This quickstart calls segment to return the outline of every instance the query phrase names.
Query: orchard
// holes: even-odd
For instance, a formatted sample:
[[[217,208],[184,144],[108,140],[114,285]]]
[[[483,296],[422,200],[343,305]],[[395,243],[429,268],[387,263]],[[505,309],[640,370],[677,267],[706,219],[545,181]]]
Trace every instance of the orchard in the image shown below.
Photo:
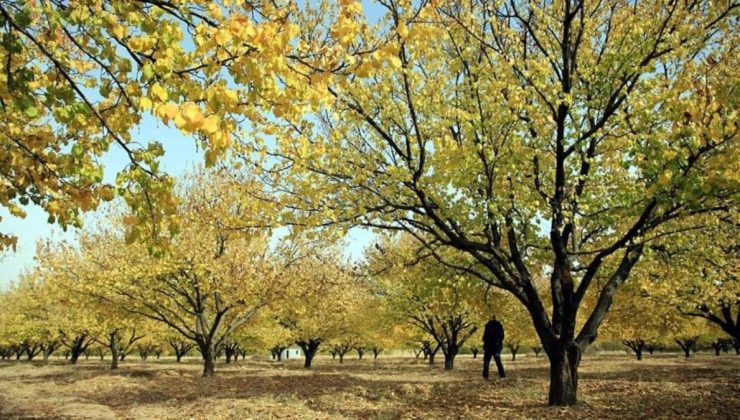
[[[740,4],[735,0],[668,1],[358,0],[285,1],[207,0],[12,0],[0,2],[0,263],[0,385],[0,417],[176,418],[249,417],[333,418],[652,417],[740,417],[740,147],[737,116],[740,105]],[[482,339],[494,314],[505,330],[497,340],[507,377],[482,379],[483,364],[495,353]]]

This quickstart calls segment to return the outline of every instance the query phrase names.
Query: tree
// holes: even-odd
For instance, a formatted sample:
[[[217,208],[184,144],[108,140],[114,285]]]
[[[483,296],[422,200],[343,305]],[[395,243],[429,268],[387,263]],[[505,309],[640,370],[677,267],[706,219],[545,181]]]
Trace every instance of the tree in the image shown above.
[[[704,341],[709,335],[710,331],[708,327],[710,325],[706,320],[688,318],[683,320],[680,325],[679,328],[674,335],[674,341],[683,352],[686,359],[689,358],[693,352],[698,350],[700,341]]]
[[[58,253],[67,255],[57,270],[73,273],[86,294],[105,301],[127,312],[162,323],[196,344],[203,357],[205,377],[214,374],[214,358],[236,330],[244,326],[250,318],[281,292],[283,276],[275,275],[280,267],[271,258],[271,251],[268,245],[269,231],[232,228],[232,218],[237,217],[242,221],[255,207],[246,202],[232,199],[225,184],[219,184],[217,175],[195,174],[192,184],[184,187],[181,206],[177,216],[183,228],[177,236],[170,239],[165,253],[151,254],[142,243],[126,243],[122,231],[121,217],[111,216],[108,228],[82,232],[80,251],[64,246]]]
[[[184,340],[178,336],[173,334],[173,335],[167,338],[167,344],[171,347],[176,358],[176,362],[180,363],[183,356],[185,356],[194,346],[194,344],[190,342]]]
[[[80,288],[69,288],[73,276],[68,272],[57,272],[53,276],[54,269],[60,267],[59,263],[65,261],[63,255],[55,253],[53,247],[47,243],[40,243],[37,247],[36,258],[39,263],[32,275],[48,291],[50,298],[53,302],[49,324],[57,329],[58,339],[67,350],[65,360],[69,355],[69,364],[76,364],[80,356],[91,347],[95,345],[95,339],[105,332],[105,318],[100,318],[100,300],[80,292]],[[65,262],[74,265],[77,260],[70,259]]]
[[[415,246],[410,237],[401,235],[394,238],[386,238],[374,247],[368,248],[368,270],[375,273],[375,286],[377,293],[385,297],[393,311],[398,313],[432,337],[445,356],[445,370],[451,370],[454,366],[454,360],[462,346],[477,330],[477,325],[481,320],[477,318],[485,310],[484,291],[480,284],[446,266],[440,264],[430,256],[424,257],[423,250]],[[428,345],[425,352],[430,358],[430,365],[433,361],[435,351]]]
[[[360,316],[362,331],[361,335],[363,344],[373,354],[373,360],[376,360],[383,351],[394,348],[404,344],[407,341],[409,332],[404,322],[398,319],[398,315],[393,312],[386,299],[381,296],[372,293],[367,300],[365,305],[359,308]]]
[[[41,354],[45,362],[62,344],[59,337],[58,324],[59,318],[56,313],[61,309],[49,287],[40,280],[35,272],[22,274],[17,284],[7,292],[7,302],[3,307],[4,316],[0,323],[0,329],[5,335],[5,339],[16,346],[25,353],[30,362],[36,355]]]
[[[705,218],[702,231],[688,232],[661,246],[660,258],[656,264],[664,278],[659,290],[663,299],[668,303],[677,307],[680,312],[687,316],[701,318],[712,323],[726,333],[732,341],[740,343],[740,280],[738,276],[740,269],[740,222],[734,213],[718,219]],[[676,285],[675,278],[690,279]]]
[[[514,295],[526,307],[550,364],[549,404],[570,405],[577,401],[578,368],[583,351],[592,344],[617,292],[652,241],[685,229],[693,216],[734,207],[738,188],[738,165],[723,165],[737,155],[737,60],[736,2],[587,2],[571,0],[537,3],[516,0],[496,3],[479,1],[379,2],[385,14],[372,26],[363,19],[361,2],[341,2],[338,9],[322,6],[298,17],[301,32],[291,62],[297,76],[288,78],[275,98],[293,97],[292,106],[272,106],[269,96],[262,101],[266,115],[254,120],[255,132],[244,153],[274,185],[286,207],[297,210],[285,218],[293,223],[358,225],[409,232],[444,263]],[[542,270],[550,282],[544,295],[534,285]],[[582,301],[591,294],[595,302],[584,315]],[[579,312],[587,321],[576,325]]]
[[[679,331],[684,321],[682,315],[671,305],[662,299],[659,291],[661,279],[654,274],[650,275],[649,270],[640,269],[635,274],[635,281],[629,283],[617,293],[617,300],[604,323],[603,330],[603,337],[621,342],[635,354],[638,361],[642,360],[643,350],[648,350],[657,346],[668,344]]]
[[[241,331],[239,341],[242,345],[242,350],[249,350],[257,352],[262,352],[269,351],[273,360],[282,361],[283,352],[290,347],[293,342],[293,338],[290,331],[279,323],[279,317],[280,309],[276,309],[281,306],[280,300],[278,300],[251,319],[246,329]]]
[[[304,368],[310,368],[321,344],[346,336],[349,329],[352,309],[357,305],[362,305],[367,296],[367,291],[346,265],[333,261],[338,253],[331,249],[318,254],[307,256],[292,265],[286,275],[294,279],[293,285],[288,289],[285,300],[276,308],[280,325],[290,332],[293,342],[302,349],[304,357]],[[351,343],[347,347],[347,352],[352,349]]]

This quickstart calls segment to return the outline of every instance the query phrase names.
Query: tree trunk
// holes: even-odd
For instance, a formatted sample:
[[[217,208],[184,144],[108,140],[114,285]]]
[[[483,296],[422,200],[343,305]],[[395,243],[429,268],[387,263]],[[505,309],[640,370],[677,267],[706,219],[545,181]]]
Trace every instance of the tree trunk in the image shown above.
[[[444,369],[447,370],[453,370],[454,366],[455,353],[453,352],[449,352],[448,354],[444,354]]]
[[[51,355],[55,349],[52,345],[47,345],[43,350],[42,356],[45,363],[48,362],[49,359]]]
[[[564,406],[569,406],[577,403],[578,368],[581,358],[581,351],[575,344],[571,344],[563,349],[557,349],[548,355],[550,360],[550,372],[549,405]]]
[[[202,376],[205,377],[209,377],[214,375],[215,367],[214,360],[213,358],[210,354],[209,357],[204,359],[204,368]]]
[[[202,377],[208,377],[213,376],[215,369],[215,365],[213,356],[212,351],[208,350],[203,354],[204,367]]]
[[[382,351],[382,349],[378,347],[374,347],[372,348],[373,356],[373,360],[377,360],[377,359],[379,355]]]
[[[343,363],[344,353],[339,353],[339,363],[341,364]]]
[[[176,352],[176,363],[180,363],[181,361],[181,357],[182,359],[183,354],[179,352]]]
[[[120,347],[119,346],[119,339],[117,333],[109,334],[109,349],[111,353],[111,360],[110,369],[113,370],[117,369],[120,355],[119,352]]]
[[[201,352],[203,360],[204,365],[202,377],[208,377],[213,376],[215,371],[215,364],[214,351],[212,345],[209,343],[199,343],[199,348]]]
[[[321,343],[321,339],[310,339],[306,341],[303,340],[295,342],[300,346],[304,353],[304,368],[310,368],[313,359]]]
[[[82,353],[83,352],[78,349],[73,348],[71,351],[70,357],[69,362],[70,360],[70,364],[75,365],[77,362],[79,358],[79,357]]]

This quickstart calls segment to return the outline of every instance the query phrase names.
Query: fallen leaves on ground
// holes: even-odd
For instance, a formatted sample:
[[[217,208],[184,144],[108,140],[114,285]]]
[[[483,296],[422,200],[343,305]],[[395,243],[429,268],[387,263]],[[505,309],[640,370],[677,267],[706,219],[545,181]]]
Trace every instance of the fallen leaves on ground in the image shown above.
[[[256,358],[229,365],[218,364],[216,377],[202,379],[196,359],[178,365],[170,361],[123,363],[118,371],[108,371],[103,361],[87,361],[73,367],[56,360],[48,365],[5,361],[0,366],[0,418],[114,418],[153,419],[310,418],[315,419],[362,418],[646,418],[740,418],[740,357],[697,355],[688,360],[674,354],[653,355],[638,363],[625,355],[586,355],[580,371],[579,404],[573,407],[559,408],[546,406],[548,370],[545,358],[525,357],[507,364],[508,378],[485,381],[479,377],[481,360],[462,355],[453,372],[445,372],[439,367],[432,368],[412,358],[395,357],[377,361],[353,360],[340,364],[328,358],[318,358],[312,371],[303,369],[299,360],[277,363]]]

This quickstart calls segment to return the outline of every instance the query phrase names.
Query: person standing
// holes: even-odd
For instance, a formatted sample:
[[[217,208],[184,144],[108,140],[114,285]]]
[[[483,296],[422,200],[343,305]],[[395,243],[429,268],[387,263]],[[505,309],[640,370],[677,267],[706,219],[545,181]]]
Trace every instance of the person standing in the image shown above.
[[[506,376],[500,355],[503,347],[504,336],[505,336],[503,325],[497,320],[496,315],[492,315],[490,319],[486,324],[484,329],[483,340],[484,357],[483,376],[487,380],[489,376],[489,366],[492,357],[495,361],[499,375],[502,379]]]

